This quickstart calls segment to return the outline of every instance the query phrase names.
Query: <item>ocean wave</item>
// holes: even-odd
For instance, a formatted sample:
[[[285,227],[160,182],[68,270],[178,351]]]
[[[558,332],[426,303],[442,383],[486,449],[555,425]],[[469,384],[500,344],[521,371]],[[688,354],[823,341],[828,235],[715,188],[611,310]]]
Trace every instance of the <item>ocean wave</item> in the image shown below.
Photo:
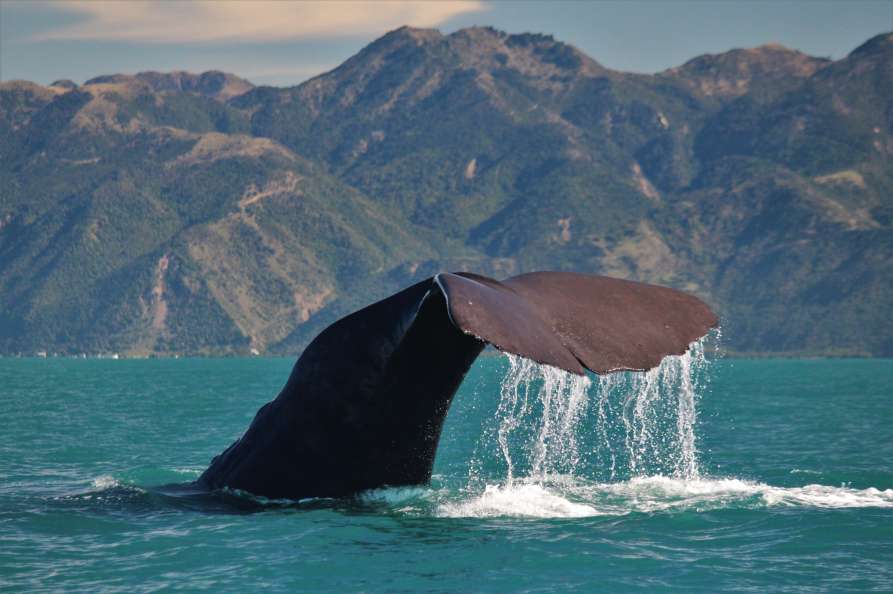
[[[483,492],[468,498],[440,503],[435,514],[445,517],[501,517],[568,518],[691,510],[696,511],[784,506],[834,509],[871,507],[893,508],[893,489],[880,490],[875,488],[855,489],[844,486],[808,485],[801,487],[776,487],[762,483],[732,478],[714,478],[682,479],[663,476],[636,477],[624,482],[591,484],[560,481],[556,484],[516,483],[509,485],[488,485]]]

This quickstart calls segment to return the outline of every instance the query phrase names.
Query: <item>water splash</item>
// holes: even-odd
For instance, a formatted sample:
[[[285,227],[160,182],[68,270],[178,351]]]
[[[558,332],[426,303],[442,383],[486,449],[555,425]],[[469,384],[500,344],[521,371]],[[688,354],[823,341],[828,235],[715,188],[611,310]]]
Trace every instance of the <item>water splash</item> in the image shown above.
[[[698,399],[710,380],[705,350],[718,351],[718,332],[691,345],[684,355],[666,357],[659,366],[645,373],[621,372],[600,376],[580,377],[512,355],[506,355],[509,367],[500,387],[500,399],[493,421],[476,448],[467,487],[457,497],[446,490],[425,501],[400,508],[424,513],[433,502],[435,515],[453,517],[573,518],[684,510],[743,509],[772,507],[847,508],[893,508],[893,489],[854,489],[847,486],[808,485],[801,487],[779,487],[737,478],[704,476],[700,469],[696,429]]]
[[[659,366],[645,373],[620,372],[603,376],[581,377],[513,355],[506,355],[509,367],[501,386],[495,427],[486,432],[475,456],[499,456],[506,486],[517,480],[542,484],[558,477],[581,476],[614,480],[645,476],[662,475],[682,479],[696,479],[700,476],[695,429],[697,418],[697,395],[704,381],[707,362],[703,340],[692,344],[684,355],[666,357]],[[472,478],[487,479],[478,475],[485,464],[479,459],[472,462]]]
[[[630,374],[610,384],[616,391],[618,384],[625,393],[622,418],[626,433],[624,442],[629,476],[667,475],[685,479],[696,479],[700,477],[695,430],[697,419],[697,399],[706,364],[703,341],[693,343],[685,354],[665,358],[659,366],[643,374]]]
[[[651,513],[688,510],[703,511],[715,509],[756,509],[781,507],[822,509],[873,508],[893,509],[893,489],[859,489],[812,484],[801,487],[776,487],[763,483],[732,478],[681,479],[664,476],[635,477],[621,482],[593,483],[583,480],[568,481],[557,490],[553,484],[547,487],[533,482],[516,481],[514,486],[488,485],[481,494],[455,499],[436,499],[435,515],[450,517],[495,517],[574,518],[596,516],[622,516],[633,513]],[[429,501],[403,508],[425,515]]]
[[[544,478],[550,474],[573,471],[579,463],[580,455],[577,440],[577,426],[587,404],[586,392],[592,382],[588,379],[509,354],[509,370],[501,386],[500,401],[497,411],[499,422],[495,437],[507,469],[506,482],[511,485],[518,469],[530,476]],[[520,457],[513,453],[518,439],[523,441],[524,456]]]

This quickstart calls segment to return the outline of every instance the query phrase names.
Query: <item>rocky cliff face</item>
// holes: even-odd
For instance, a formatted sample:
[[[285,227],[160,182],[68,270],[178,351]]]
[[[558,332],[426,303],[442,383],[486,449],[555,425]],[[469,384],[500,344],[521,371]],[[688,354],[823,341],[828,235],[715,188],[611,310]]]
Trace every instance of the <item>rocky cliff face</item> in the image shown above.
[[[893,37],[882,34],[835,63],[773,45],[700,57],[654,76],[613,72],[569,45],[542,35],[511,35],[484,27],[451,33],[403,28],[384,36],[332,71],[293,88],[256,87],[228,73],[146,73],[100,77],[83,84],[0,83],[0,350],[7,353],[32,350],[154,352],[294,352],[334,317],[438,269],[465,269],[503,276],[534,269],[580,270],[668,284],[700,294],[725,316],[727,345],[735,351],[891,355],[893,168]]]

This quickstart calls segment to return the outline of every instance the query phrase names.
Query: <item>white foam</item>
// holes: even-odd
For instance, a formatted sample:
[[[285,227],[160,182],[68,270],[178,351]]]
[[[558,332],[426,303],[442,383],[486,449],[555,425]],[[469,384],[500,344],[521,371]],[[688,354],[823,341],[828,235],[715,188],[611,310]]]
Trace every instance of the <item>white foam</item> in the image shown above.
[[[483,493],[466,501],[444,503],[439,506],[436,514],[444,517],[524,517],[547,518],[576,518],[600,515],[600,511],[589,505],[571,501],[560,494],[552,492],[538,484],[517,484],[509,486],[500,486],[488,485]]]
[[[801,506],[823,508],[861,508],[868,507],[893,508],[893,489],[880,490],[872,487],[861,490],[844,487],[834,487],[815,484],[797,488],[778,488],[765,485],[761,494],[768,505]]]
[[[363,492],[358,495],[358,499],[367,503],[383,503],[391,505],[400,505],[415,500],[427,498],[431,493],[431,489],[425,487],[415,486],[409,487],[388,487],[368,490]]]
[[[591,496],[611,495],[617,498],[616,505],[623,507],[628,511],[650,512],[680,508],[708,509],[765,506],[787,506],[833,508],[866,507],[893,507],[893,489],[881,490],[870,488],[860,490],[842,486],[809,485],[801,487],[776,487],[762,483],[732,478],[709,478],[688,480],[662,476],[638,477],[625,482],[597,485],[590,488]]]
[[[649,476],[613,483],[584,483],[569,477],[549,477],[548,485],[537,482],[515,482],[510,485],[488,485],[484,492],[461,500],[441,503],[434,514],[446,517],[476,517],[578,518],[596,516],[618,516],[633,513],[654,513],[689,510],[699,512],[708,510],[773,507],[779,506],[832,509],[851,508],[893,508],[893,489],[880,490],[875,488],[857,489],[841,486],[808,485],[801,487],[775,487],[762,483],[732,478],[681,479],[668,476]]]
[[[91,488],[95,490],[103,490],[112,488],[120,486],[120,482],[112,476],[108,475],[103,475],[98,477],[97,477],[91,481]]]

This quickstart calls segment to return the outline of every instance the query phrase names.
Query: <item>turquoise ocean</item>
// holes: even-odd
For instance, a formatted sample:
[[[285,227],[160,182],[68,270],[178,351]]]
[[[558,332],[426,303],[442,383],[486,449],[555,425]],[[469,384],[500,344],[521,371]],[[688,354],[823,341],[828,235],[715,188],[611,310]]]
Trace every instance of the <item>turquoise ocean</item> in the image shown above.
[[[277,395],[294,361],[266,358],[147,360],[0,359],[0,590],[14,592],[286,591],[489,592],[645,591],[714,592],[800,592],[893,591],[893,360],[705,360],[699,344],[688,355],[671,358],[653,372],[580,379],[503,355],[481,357],[456,396],[445,426],[431,486],[378,489],[346,500],[264,501],[243,493],[192,494],[169,486],[193,481],[213,457],[240,435],[262,404]]]

